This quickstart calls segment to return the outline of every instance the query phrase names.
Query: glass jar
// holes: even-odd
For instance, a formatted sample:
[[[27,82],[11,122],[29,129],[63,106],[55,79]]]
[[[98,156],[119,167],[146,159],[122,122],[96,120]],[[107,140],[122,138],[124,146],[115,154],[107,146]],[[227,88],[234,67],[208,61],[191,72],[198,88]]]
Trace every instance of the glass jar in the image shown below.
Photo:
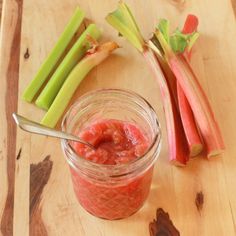
[[[105,89],[95,91],[82,96],[69,110],[65,116],[62,123],[62,130],[69,133],[78,134],[78,131],[87,127],[92,123],[99,120],[110,119],[114,119],[132,123],[137,125],[150,142],[150,146],[144,155],[134,160],[124,164],[110,165],[98,164],[87,160],[77,155],[67,140],[61,140],[62,148],[70,168],[75,195],[82,206],[90,213],[98,217],[111,220],[124,218],[129,216],[142,207],[149,193],[152,177],[154,163],[159,155],[161,143],[161,135],[159,123],[156,114],[150,104],[140,96],[133,92],[116,89]]]

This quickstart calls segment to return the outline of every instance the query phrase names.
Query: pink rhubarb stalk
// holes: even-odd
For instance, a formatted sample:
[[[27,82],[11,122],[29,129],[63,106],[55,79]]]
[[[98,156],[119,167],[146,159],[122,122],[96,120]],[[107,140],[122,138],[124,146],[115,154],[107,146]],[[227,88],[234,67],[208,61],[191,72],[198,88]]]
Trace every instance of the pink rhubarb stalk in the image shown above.
[[[164,110],[166,122],[167,130],[168,141],[169,151],[169,159],[171,163],[177,166],[184,166],[187,162],[189,158],[188,152],[188,148],[183,128],[179,114],[174,99],[173,94],[172,94],[165,77],[158,62],[157,61],[155,56],[152,51],[148,49],[143,51],[143,55],[147,63],[150,67],[159,85],[161,93]]]
[[[183,55],[176,55],[172,50],[170,46],[166,41],[164,37],[159,29],[156,29],[155,35],[160,44],[163,51],[164,56],[174,74],[184,93],[190,105],[194,115],[196,121],[206,146],[208,158],[219,154],[223,152],[224,148],[224,144],[219,127],[217,123],[210,105],[205,93],[199,83],[196,76],[192,70],[189,64],[186,60]]]
[[[193,157],[201,153],[203,149],[203,145],[201,139],[199,135],[197,126],[194,119],[193,113],[185,95],[179,83],[177,83],[177,90],[179,106],[179,110],[184,130],[188,144],[190,157]]]
[[[177,85],[177,94],[178,98],[179,110],[183,126],[187,140],[189,148],[189,153],[190,157],[192,157],[196,156],[202,152],[203,148],[203,146],[202,141],[198,132],[198,130],[191,108],[187,99],[178,81],[176,81]],[[198,20],[196,16],[192,15],[188,15],[185,22],[182,32],[182,33],[186,34],[190,34],[196,31],[198,26]],[[191,54],[191,49],[189,52],[187,47],[183,55],[187,59],[185,60],[190,60]]]
[[[190,105],[197,123],[206,145],[207,153],[208,157],[214,156],[220,154],[224,149],[224,143],[221,135],[220,130],[213,113],[208,100],[196,77],[188,63],[185,58],[181,55],[177,56],[171,53],[167,55],[169,64],[179,83],[185,94]]]
[[[188,159],[187,141],[186,140],[180,117],[177,110],[173,97],[170,92],[167,82],[159,64],[155,56],[151,50],[147,48],[146,43],[143,38],[132,14],[128,7],[123,1],[118,3],[118,9],[107,15],[106,20],[124,37],[141,53],[142,53],[147,63],[151,68],[156,79],[159,84],[160,89],[162,97],[165,114],[167,129],[168,140],[169,148],[169,158],[172,163],[176,165],[181,166],[185,165]]]

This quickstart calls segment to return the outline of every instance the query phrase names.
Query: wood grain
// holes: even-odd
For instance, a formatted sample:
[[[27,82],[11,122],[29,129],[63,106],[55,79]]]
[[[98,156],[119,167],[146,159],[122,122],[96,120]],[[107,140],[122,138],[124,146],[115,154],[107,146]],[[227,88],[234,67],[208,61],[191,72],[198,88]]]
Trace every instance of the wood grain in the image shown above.
[[[41,201],[41,196],[44,188],[48,181],[49,180],[52,169],[53,163],[50,159],[50,157],[48,154],[43,161],[36,164],[31,164],[30,167],[30,235],[35,235],[39,236],[43,235],[47,235],[47,231],[42,220],[41,213],[40,203]]]
[[[61,235],[68,236],[75,235],[88,236],[93,235],[100,236],[140,236],[149,235],[149,223],[155,218],[156,210],[161,207],[168,215],[181,236],[205,236],[212,235],[227,236],[236,235],[235,221],[236,217],[236,144],[236,128],[235,124],[236,110],[236,45],[233,41],[236,37],[235,0],[204,0],[200,1],[190,0],[159,0],[141,1],[127,0],[136,18],[145,37],[149,37],[156,23],[159,18],[168,18],[172,23],[173,28],[183,23],[187,13],[199,15],[199,29],[201,34],[193,53],[192,66],[209,98],[225,140],[226,150],[223,156],[209,161],[203,155],[190,161],[187,167],[182,169],[171,166],[168,162],[168,154],[164,116],[158,86],[142,58],[134,48],[114,31],[104,20],[105,15],[115,9],[117,0],[53,0],[26,0],[22,1],[8,0],[4,2],[2,20],[0,44],[0,71],[1,75],[0,86],[0,203],[1,235],[32,235],[32,226],[39,225],[39,231],[50,236]],[[129,218],[117,221],[105,221],[89,215],[78,203],[73,192],[69,171],[58,140],[17,131],[11,122],[11,112],[17,109],[19,113],[37,121],[44,115],[43,111],[21,100],[20,96],[27,85],[54,44],[78,4],[82,7],[90,21],[95,21],[103,30],[103,41],[109,39],[117,41],[121,47],[113,56],[91,72],[81,84],[73,99],[74,100],[83,94],[94,89],[114,87],[133,90],[146,98],[156,110],[162,126],[163,142],[161,153],[155,167],[151,190],[147,202],[141,210]],[[32,188],[30,183],[34,177],[31,166],[46,165],[49,170],[50,162],[43,159],[49,154],[53,166],[40,190],[34,195],[38,198],[34,219],[30,213],[30,203],[32,199]],[[23,11],[22,20],[19,12]],[[20,20],[22,24],[20,33]]]
[[[158,208],[156,214],[156,219],[152,221],[149,225],[150,236],[163,236],[161,235],[170,236],[180,236],[180,234],[179,232],[173,224],[173,223],[170,218],[168,213],[166,213],[162,208]]]
[[[16,18],[9,32],[8,38],[12,40],[9,52],[3,49],[1,56],[2,59],[9,54],[9,58],[11,59],[6,66],[6,77],[5,103],[6,134],[6,149],[7,171],[7,181],[8,185],[7,196],[4,209],[2,214],[1,225],[1,231],[3,235],[13,235],[13,222],[14,200],[15,171],[16,137],[16,127],[13,121],[12,116],[13,112],[17,111],[18,95],[18,88],[19,66],[20,47],[21,31],[22,8],[23,2],[20,0],[15,1],[16,6],[5,4],[5,7],[11,7],[14,9],[3,9],[6,10],[13,10],[15,15],[11,17],[16,17]],[[10,23],[3,21],[3,27],[2,32],[6,31],[5,27]],[[2,48],[4,47],[6,42],[2,41]],[[5,18],[4,20],[8,20],[10,18]]]
[[[195,203],[196,206],[198,211],[200,212],[202,210],[204,202],[204,195],[201,191],[196,194]]]

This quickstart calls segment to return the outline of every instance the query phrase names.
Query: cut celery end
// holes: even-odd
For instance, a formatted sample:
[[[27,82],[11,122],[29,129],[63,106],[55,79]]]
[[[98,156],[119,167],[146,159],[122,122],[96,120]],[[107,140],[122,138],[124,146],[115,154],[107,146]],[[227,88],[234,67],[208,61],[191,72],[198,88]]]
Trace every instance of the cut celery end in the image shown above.
[[[97,40],[101,35],[100,31],[99,30],[95,24],[90,24],[70,50],[54,73],[49,81],[35,102],[37,106],[46,110],[48,110],[60,89],[66,79],[66,78],[70,72],[73,68],[85,54],[88,49],[89,49],[90,45],[90,44],[87,39],[88,35]]]
[[[80,26],[84,18],[85,14],[78,6],[74,14],[67,25],[63,33],[62,33],[54,47],[44,62],[41,66],[33,80],[30,83],[25,90],[22,96],[22,98],[26,101],[31,102],[42,86],[60,58],[67,47],[71,41],[75,33],[76,33]]]

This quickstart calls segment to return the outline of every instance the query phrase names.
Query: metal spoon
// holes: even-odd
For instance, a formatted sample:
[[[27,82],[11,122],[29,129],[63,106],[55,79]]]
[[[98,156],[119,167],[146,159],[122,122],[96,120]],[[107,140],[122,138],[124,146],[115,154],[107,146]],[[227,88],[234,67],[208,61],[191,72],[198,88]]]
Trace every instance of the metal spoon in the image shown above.
[[[32,133],[59,138],[74,141],[79,142],[90,147],[91,148],[95,150],[95,148],[94,146],[78,137],[71,134],[66,133],[62,131],[58,131],[54,129],[50,128],[49,128],[38,123],[30,120],[26,118],[15,113],[12,113],[13,117],[16,123],[22,130]]]

